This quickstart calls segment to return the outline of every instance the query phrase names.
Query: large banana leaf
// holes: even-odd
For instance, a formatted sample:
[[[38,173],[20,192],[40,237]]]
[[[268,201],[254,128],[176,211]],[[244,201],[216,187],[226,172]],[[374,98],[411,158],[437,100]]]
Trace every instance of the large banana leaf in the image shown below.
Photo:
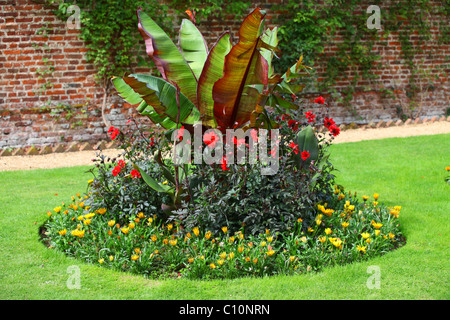
[[[259,94],[258,90],[252,86],[256,84],[268,84],[268,66],[267,62],[261,54],[259,49],[264,46],[264,42],[260,38],[264,25],[264,17],[265,13],[257,8],[251,14],[246,17],[241,26],[239,32],[239,41],[231,50],[225,58],[224,76],[214,84],[213,90],[214,108],[214,113],[219,129],[224,131],[228,128],[234,128],[243,124],[249,120],[252,112],[254,110],[258,100]]]
[[[205,125],[213,128],[217,127],[217,123],[215,119],[213,110],[214,106],[213,93],[213,87],[215,82],[223,77],[223,72],[225,57],[231,50],[230,32],[226,32],[217,41],[212,48],[204,65],[204,67],[198,82],[197,94],[198,100],[198,108],[202,116],[202,121]]]
[[[208,51],[207,44],[202,35],[195,25],[189,20],[183,19],[180,29],[179,38],[179,45],[184,57],[192,71],[198,80],[208,55]]]
[[[300,153],[294,155],[296,161],[298,166],[303,166],[304,163],[308,167],[312,160],[317,161],[319,154],[319,145],[318,140],[311,126],[307,126],[298,133],[295,141],[298,146],[298,148],[301,152],[303,151],[307,151],[311,154],[306,160],[302,160]]]
[[[179,93],[179,103],[177,100],[177,88],[163,79],[149,75],[133,74],[119,78],[113,78],[112,81],[120,95],[127,101],[132,104],[140,103],[138,111],[150,117],[153,122],[158,123],[169,129],[176,127],[176,123],[193,123],[199,120],[200,116],[199,111],[189,99],[181,93]]]
[[[166,33],[146,14],[140,9],[137,11],[138,21],[138,28],[145,42],[147,54],[151,57],[164,79],[166,80],[175,82],[180,87],[181,93],[187,97],[192,103],[196,104],[197,102],[196,90],[197,86],[197,81],[190,67],[179,50]]]

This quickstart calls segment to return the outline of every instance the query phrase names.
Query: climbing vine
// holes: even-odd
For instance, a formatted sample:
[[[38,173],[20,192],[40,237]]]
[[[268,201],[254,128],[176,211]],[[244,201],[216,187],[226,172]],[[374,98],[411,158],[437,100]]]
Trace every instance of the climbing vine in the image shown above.
[[[353,111],[351,104],[354,93],[358,90],[379,90],[393,97],[393,90],[373,87],[373,81],[379,77],[374,71],[378,69],[386,69],[388,62],[382,61],[377,49],[377,45],[388,46],[388,37],[392,34],[398,35],[401,49],[401,58],[410,70],[409,84],[406,94],[412,101],[417,100],[418,91],[429,88],[423,82],[424,73],[417,61],[418,55],[424,54],[424,44],[432,38],[432,29],[436,26],[439,30],[439,43],[449,43],[449,30],[448,23],[450,7],[450,1],[413,0],[409,1],[370,1],[355,0],[351,1],[335,0],[314,1],[310,0],[290,0],[280,5],[278,9],[286,13],[282,18],[280,32],[280,45],[283,55],[277,63],[281,69],[287,68],[291,60],[298,56],[299,52],[303,54],[305,63],[314,66],[322,65],[326,74],[318,75],[308,83],[310,91],[328,92],[334,99]],[[378,5],[381,9],[381,30],[367,28],[367,20],[370,15],[365,11],[371,5]],[[338,93],[334,87],[341,79],[350,81],[350,85]],[[333,46],[337,51],[329,52],[324,50]],[[411,103],[409,108],[415,108],[417,103]],[[361,83],[366,83],[363,87],[356,87]],[[428,82],[433,80],[428,76]],[[433,55],[432,51],[426,54]]]

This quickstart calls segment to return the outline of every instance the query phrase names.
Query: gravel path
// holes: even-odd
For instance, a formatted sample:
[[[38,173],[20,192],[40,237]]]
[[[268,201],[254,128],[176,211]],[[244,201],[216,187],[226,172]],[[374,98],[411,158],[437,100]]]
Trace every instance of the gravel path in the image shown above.
[[[92,164],[92,159],[95,158],[96,151],[80,151],[78,152],[55,153],[33,156],[16,156],[0,157],[0,171],[24,170],[33,169],[41,169],[88,165]],[[450,122],[445,121],[441,122],[437,122],[421,124],[414,124],[405,126],[371,129],[357,129],[342,131],[340,135],[335,139],[335,143],[353,142],[365,140],[381,139],[395,137],[402,137],[450,133]],[[102,152],[105,154],[115,158],[122,150],[109,149]]]

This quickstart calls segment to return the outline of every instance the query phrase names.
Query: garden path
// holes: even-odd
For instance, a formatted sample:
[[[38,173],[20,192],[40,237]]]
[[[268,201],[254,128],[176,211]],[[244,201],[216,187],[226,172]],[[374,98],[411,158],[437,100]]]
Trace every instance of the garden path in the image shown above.
[[[80,152],[53,153],[44,155],[28,156],[10,156],[0,157],[0,171],[24,170],[33,169],[43,169],[65,167],[87,165],[92,164],[92,159],[95,158],[96,151],[78,151]],[[395,137],[404,137],[422,135],[426,135],[450,133],[450,121],[440,121],[431,123],[417,124],[412,124],[405,126],[396,126],[384,128],[373,128],[365,129],[361,128],[342,131],[340,135],[335,139],[335,143],[353,142],[365,140],[381,139]],[[113,157],[119,154],[121,150],[113,149],[108,149],[103,151],[104,154]]]

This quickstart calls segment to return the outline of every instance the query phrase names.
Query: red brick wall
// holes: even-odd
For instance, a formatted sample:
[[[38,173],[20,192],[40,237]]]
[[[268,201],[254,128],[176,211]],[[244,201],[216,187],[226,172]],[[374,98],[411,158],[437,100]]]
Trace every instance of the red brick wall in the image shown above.
[[[32,0],[0,0],[0,149],[10,147],[51,145],[62,142],[79,141],[97,141],[106,138],[106,129],[101,116],[100,107],[103,96],[102,88],[94,82],[95,71],[92,64],[87,63],[85,57],[86,49],[82,40],[78,38],[79,31],[68,29],[66,24],[51,14],[50,10]],[[410,72],[400,59],[400,51],[397,35],[393,34],[388,40],[389,46],[377,45],[376,49],[396,72],[384,69],[380,70],[381,80],[371,86],[371,91],[364,91],[365,81],[358,83],[359,92],[355,94],[352,102],[362,119],[357,118],[345,108],[336,103],[332,103],[332,111],[338,123],[363,122],[378,120],[397,119],[395,108],[400,102],[382,98],[378,89],[384,86],[391,86],[394,80],[401,86],[406,84]],[[441,77],[435,84],[435,88],[423,111],[423,116],[441,116],[449,105],[448,96],[449,85],[448,78],[442,71],[432,71]],[[213,45],[218,36],[227,30],[232,30],[236,42],[240,21],[213,19],[198,24],[209,45]],[[123,103],[117,97],[108,103],[106,115],[111,124],[118,127],[124,126],[129,116],[136,115],[134,108]],[[450,52],[449,45],[439,45],[436,40],[427,44],[432,55],[425,54],[416,58],[425,60],[424,66],[429,67],[441,66],[446,63]],[[274,17],[282,13],[270,10],[271,4],[281,0],[253,1],[254,5],[268,10],[268,27]],[[335,85],[338,91],[347,86],[352,75],[351,70]],[[39,78],[38,71],[47,69],[49,62],[55,70]],[[323,54],[332,54],[336,48],[328,47]],[[47,35],[38,33],[45,26],[49,28]],[[45,90],[38,90],[47,83],[52,86]],[[334,100],[325,93],[321,93],[332,102]],[[312,92],[311,98],[319,93]],[[438,31],[433,29],[436,37]],[[319,74],[323,71],[319,68]]]

